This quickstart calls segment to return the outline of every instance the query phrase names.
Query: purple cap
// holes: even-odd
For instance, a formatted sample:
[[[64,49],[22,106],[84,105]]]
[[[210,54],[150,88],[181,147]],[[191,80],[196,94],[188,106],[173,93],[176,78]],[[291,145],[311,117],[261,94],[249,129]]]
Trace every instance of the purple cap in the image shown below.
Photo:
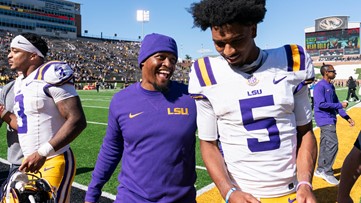
[[[178,58],[178,54],[176,41],[172,38],[167,36],[155,33],[153,33],[145,36],[141,44],[141,45],[138,58],[138,64],[140,68],[141,66],[142,61],[143,62],[152,55],[158,52],[169,52],[175,55],[176,58]]]

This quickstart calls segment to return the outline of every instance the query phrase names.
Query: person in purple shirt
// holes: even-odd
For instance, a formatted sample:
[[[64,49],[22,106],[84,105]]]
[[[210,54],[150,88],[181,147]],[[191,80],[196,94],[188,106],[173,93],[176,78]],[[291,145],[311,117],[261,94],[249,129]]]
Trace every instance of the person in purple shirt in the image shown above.
[[[196,203],[196,191],[194,186],[196,178],[195,166],[196,118],[196,106],[194,101],[188,94],[187,85],[172,81],[170,79],[175,70],[178,57],[177,45],[174,39],[164,35],[154,33],[145,36],[142,42],[138,59],[139,66],[142,70],[142,81],[134,84],[115,94],[110,104],[107,129],[85,198],[85,202],[97,202],[101,194],[102,187],[110,178],[121,159],[122,161],[121,171],[118,177],[119,183],[115,202],[129,202],[144,203],[148,202],[187,203]]]
[[[322,178],[329,183],[333,185],[338,185],[339,181],[334,177],[334,172],[332,167],[334,163],[338,149],[338,140],[336,130],[336,124],[337,120],[336,115],[339,114],[343,118],[349,122],[351,127],[355,125],[354,121],[347,114],[343,108],[346,108],[348,105],[347,101],[343,102],[340,102],[336,94],[334,85],[330,82],[336,77],[336,72],[333,66],[328,64],[324,64],[320,69],[321,74],[324,78],[315,85],[314,92],[314,116],[317,126],[319,126],[321,130],[318,164],[317,168],[314,174],[316,176]]]

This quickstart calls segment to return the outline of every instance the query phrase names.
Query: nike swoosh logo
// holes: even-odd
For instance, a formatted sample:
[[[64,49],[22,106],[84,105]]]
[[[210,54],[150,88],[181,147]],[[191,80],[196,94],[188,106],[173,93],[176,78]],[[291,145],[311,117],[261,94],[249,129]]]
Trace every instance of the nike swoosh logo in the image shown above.
[[[25,84],[26,86],[30,85],[33,81],[30,82]]]
[[[28,45],[28,43],[23,43],[25,42],[18,41],[18,44],[21,44]]]
[[[140,112],[135,114],[129,113],[129,118],[131,119],[142,114],[144,112]]]
[[[273,82],[275,84],[277,84],[286,78],[288,76],[284,76],[284,77],[277,80],[276,81],[274,77]]]
[[[288,203],[292,203],[296,201],[296,198],[292,199],[288,198]]]
[[[44,172],[52,169],[56,167],[47,167],[49,168],[44,168]]]

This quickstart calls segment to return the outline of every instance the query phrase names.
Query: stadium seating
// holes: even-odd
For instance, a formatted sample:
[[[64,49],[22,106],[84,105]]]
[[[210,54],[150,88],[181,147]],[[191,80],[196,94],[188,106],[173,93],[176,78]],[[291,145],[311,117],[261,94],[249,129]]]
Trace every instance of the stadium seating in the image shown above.
[[[62,60],[67,62],[71,65],[75,72],[75,79],[77,83],[93,83],[100,80],[103,86],[113,86],[106,84],[118,82],[131,83],[141,80],[141,70],[138,68],[137,61],[138,52],[140,47],[140,43],[135,41],[125,41],[101,39],[82,37],[75,39],[69,39],[48,37],[44,36],[44,38],[47,42],[49,47],[48,60]],[[0,86],[15,78],[15,73],[8,69],[7,58],[10,43],[13,37],[18,34],[7,31],[0,30]],[[183,82],[187,82],[191,63],[186,63],[182,62],[178,63],[173,78],[175,80]]]
[[[66,61],[71,65],[75,72],[75,79],[80,89],[89,83],[94,83],[101,80],[102,88],[114,86],[112,84],[116,82],[129,84],[141,80],[141,71],[138,67],[137,63],[137,59],[140,43],[136,41],[124,41],[84,37],[80,37],[76,39],[69,39],[49,37],[44,37],[48,43],[50,50],[47,56],[48,60],[62,60]],[[18,34],[7,31],[0,30],[0,87],[15,78],[15,73],[8,69],[7,58],[10,43],[13,37]],[[358,77],[355,71],[357,68],[361,68],[361,57],[349,57],[338,61],[326,61],[319,59],[314,60],[314,66],[320,66],[323,62],[333,64],[337,72],[337,80],[347,80],[349,76]],[[188,82],[188,74],[193,61],[189,60],[179,60],[173,78],[175,80],[186,83]]]

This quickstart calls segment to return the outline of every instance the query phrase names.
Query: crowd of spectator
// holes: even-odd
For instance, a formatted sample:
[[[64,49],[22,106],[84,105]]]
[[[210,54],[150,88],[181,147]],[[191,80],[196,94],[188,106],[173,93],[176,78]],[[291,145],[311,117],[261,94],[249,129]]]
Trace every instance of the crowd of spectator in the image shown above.
[[[319,61],[341,61],[345,62],[350,61],[360,61],[361,59],[361,55],[358,55],[354,56],[341,56],[325,57],[320,57],[316,60]]]
[[[99,39],[84,37],[80,37],[76,39],[70,39],[58,38],[43,36],[47,42],[50,49],[46,60],[59,60],[69,62],[75,73],[75,81],[78,88],[82,89],[85,84],[94,84],[100,81],[102,88],[114,88],[116,83],[132,83],[141,80],[141,71],[137,64],[137,57],[140,46],[140,42],[136,41],[124,41],[104,39]],[[0,30],[0,84],[1,86],[14,79],[17,75],[9,69],[7,58],[10,42],[14,36],[20,33],[13,33],[8,31]],[[189,70],[191,65],[191,61],[180,61],[176,70],[173,76],[175,80],[187,83]]]
[[[44,36],[50,48],[47,60],[60,60],[68,62],[74,70],[75,80],[77,88],[82,89],[86,86],[95,85],[96,82],[100,82],[102,88],[115,88],[117,83],[128,84],[141,80],[141,71],[137,65],[137,57],[140,46],[140,42],[136,41],[124,41],[83,37],[79,37],[75,39],[71,39],[57,38]],[[8,31],[0,30],[0,87],[12,80],[16,77],[16,73],[12,72],[8,67],[7,57],[9,49],[10,42],[14,36],[20,33],[13,33]],[[183,60],[178,62],[176,71],[173,76],[174,80],[186,83],[188,82],[188,74],[193,61],[189,60]],[[356,56],[352,57],[345,57],[333,58],[334,61],[361,61],[361,56]],[[337,86],[345,86],[344,81],[338,81]],[[319,57],[316,61],[326,60],[326,58]],[[331,60],[329,57],[327,60]]]
[[[341,79],[343,80],[334,80],[333,83],[335,87],[347,87],[347,80],[345,79]],[[356,81],[356,86],[359,87],[360,85],[360,80],[356,80],[355,83]]]

